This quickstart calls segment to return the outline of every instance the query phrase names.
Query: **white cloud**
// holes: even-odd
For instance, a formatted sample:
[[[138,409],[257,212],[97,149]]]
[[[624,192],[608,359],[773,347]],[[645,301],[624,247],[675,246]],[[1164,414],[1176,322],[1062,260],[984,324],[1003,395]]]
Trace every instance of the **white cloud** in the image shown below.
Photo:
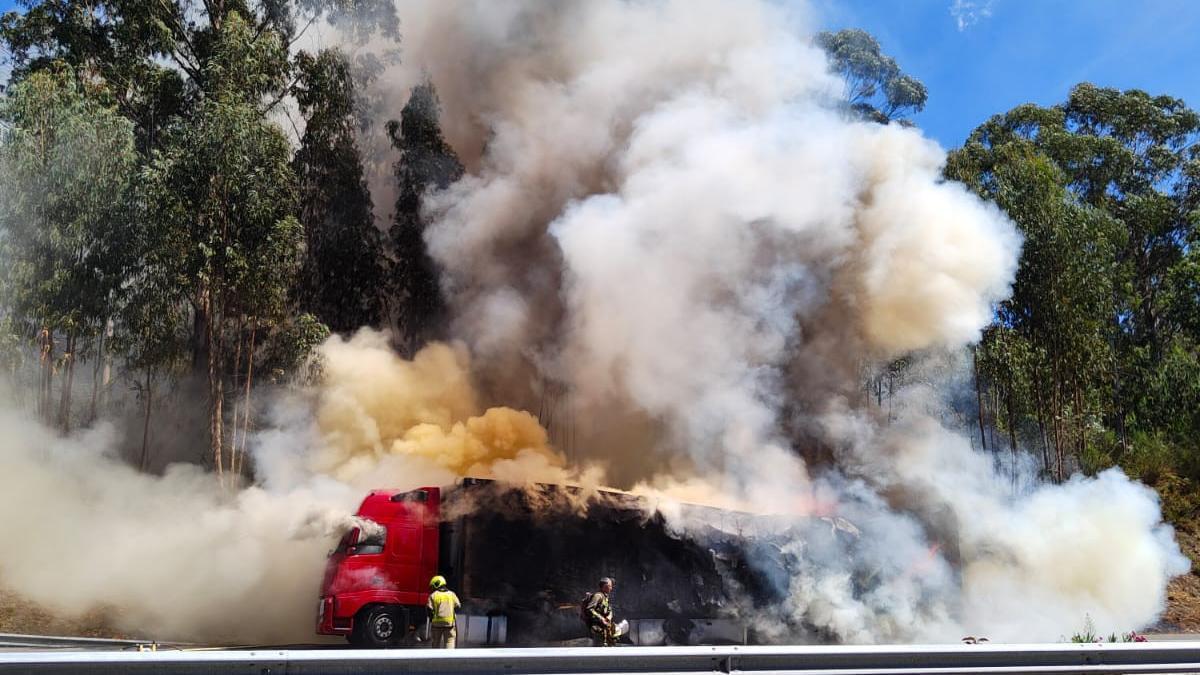
[[[962,31],[973,25],[991,17],[994,0],[954,0],[949,9],[949,13],[955,19],[958,30]]]

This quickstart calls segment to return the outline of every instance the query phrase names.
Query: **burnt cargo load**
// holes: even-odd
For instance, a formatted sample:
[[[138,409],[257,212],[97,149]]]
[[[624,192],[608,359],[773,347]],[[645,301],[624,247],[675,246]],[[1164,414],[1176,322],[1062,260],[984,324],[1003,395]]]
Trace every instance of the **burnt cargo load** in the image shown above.
[[[604,575],[617,579],[613,603],[616,617],[631,623],[626,640],[634,644],[703,644],[746,643],[747,627],[737,619],[737,602],[756,604],[772,602],[776,583],[746,562],[744,551],[766,545],[749,534],[763,523],[748,514],[696,506],[679,506],[689,526],[686,537],[673,531],[664,518],[638,497],[624,493],[544,485],[518,487],[476,479],[466,479],[448,488],[427,487],[407,492],[375,491],[365,498],[358,512],[359,526],[347,533],[330,557],[321,593],[317,633],[346,636],[356,645],[377,647],[422,645],[428,633],[425,605],[430,577],[441,573],[464,602],[457,621],[460,646],[504,645],[523,646],[564,644],[587,637],[578,604]]]

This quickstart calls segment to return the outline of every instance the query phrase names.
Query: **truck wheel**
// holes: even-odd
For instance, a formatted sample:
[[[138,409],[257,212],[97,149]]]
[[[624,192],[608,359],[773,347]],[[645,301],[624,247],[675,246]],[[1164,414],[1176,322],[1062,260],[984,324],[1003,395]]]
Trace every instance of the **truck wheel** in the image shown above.
[[[357,646],[372,648],[385,648],[393,645],[403,634],[406,629],[397,613],[392,608],[382,605],[376,605],[359,612],[355,619],[353,632],[350,638],[351,643]]]

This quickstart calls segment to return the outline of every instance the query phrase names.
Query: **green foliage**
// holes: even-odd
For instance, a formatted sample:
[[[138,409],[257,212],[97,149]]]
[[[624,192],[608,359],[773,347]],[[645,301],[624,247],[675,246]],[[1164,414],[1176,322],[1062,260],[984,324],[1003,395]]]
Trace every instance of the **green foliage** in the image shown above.
[[[270,99],[262,105],[269,109],[281,100],[294,67],[284,46],[292,45],[314,24],[327,19],[347,34],[364,40],[377,36],[398,39],[398,20],[392,0],[227,0],[199,3],[189,0],[22,0],[23,12],[11,11],[0,17],[0,41],[11,55],[14,82],[25,79],[31,73],[65,64],[73,67],[91,94],[117,107],[136,127],[139,148],[144,152],[159,147],[161,133],[177,116],[189,116],[196,105],[221,86],[249,97],[261,96]],[[223,29],[231,16],[237,16],[252,28],[235,41]]]
[[[301,197],[300,214],[306,242],[304,262],[296,290],[297,302],[303,311],[311,312],[334,331],[346,333],[363,326],[380,325],[383,319],[382,299],[385,283],[381,235],[374,223],[372,203],[363,175],[362,161],[355,140],[355,94],[351,67],[344,54],[329,49],[314,56],[302,53],[297,59],[302,77],[294,91],[301,111],[308,122],[293,164],[298,177]]]
[[[287,141],[278,129],[264,123],[252,107],[244,104],[214,101],[203,103],[193,121],[172,128],[165,148],[148,167],[144,177],[151,220],[159,231],[152,252],[154,268],[149,272],[184,283],[174,287],[186,292],[197,307],[205,302],[205,296],[217,296],[222,309],[227,302],[246,313],[268,315],[281,310],[289,276],[298,251],[300,228],[294,216],[294,177],[288,159]]]
[[[435,264],[428,254],[423,237],[424,225],[421,216],[421,198],[426,192],[445,188],[463,175],[463,167],[442,136],[438,122],[440,106],[432,84],[426,83],[414,88],[399,121],[388,122],[388,130],[393,146],[400,151],[401,157],[394,167],[399,186],[394,222],[390,234],[396,256],[392,277],[398,304],[398,339],[403,350],[411,354],[440,330],[444,309]]]
[[[1122,455],[1122,449],[1115,433],[1108,430],[1104,430],[1092,438],[1090,442],[1086,443],[1080,452],[1078,458],[1080,470],[1084,475],[1093,476],[1116,465],[1116,459]]]
[[[130,219],[126,197],[135,159],[130,124],[109,109],[84,97],[75,85],[69,69],[53,74],[44,72],[15,86],[0,114],[12,127],[0,149],[0,180],[6,186],[0,206],[0,244],[6,264],[2,272],[4,300],[14,313],[55,330],[81,332],[95,329],[97,322],[111,311],[113,294],[118,290],[127,262],[123,242]]]
[[[1067,175],[1022,137],[1011,137],[1003,144],[986,147],[977,143],[955,153],[946,171],[1005,209],[1024,236],[1025,243],[1011,297],[999,306],[997,328],[986,333],[981,348],[981,368],[991,381],[1005,388],[1003,397],[1016,415],[1035,414],[1047,445],[1053,443],[1054,453],[1043,458],[1046,470],[1062,480],[1067,449],[1084,445],[1088,417],[1099,412],[1104,398],[1097,395],[1111,364],[1108,334],[1111,298],[1111,270],[1115,264],[1115,222],[1098,210],[1076,202],[1069,191]]]
[[[1158,435],[1138,432],[1133,435],[1129,450],[1121,454],[1118,461],[1126,473],[1150,485],[1156,485],[1172,471],[1173,463],[1173,448]]]
[[[1200,238],[1196,237],[1197,228],[1193,221],[1192,226],[1193,238],[1177,263],[1170,268],[1166,282],[1166,295],[1164,303],[1168,320],[1179,328],[1179,330],[1193,336],[1200,335],[1200,247]]]
[[[846,99],[850,108],[867,119],[883,123],[904,118],[923,109],[927,99],[927,88],[918,80],[903,73],[894,59],[883,53],[877,40],[867,32],[859,29],[845,29],[835,33],[821,32],[815,38],[816,44],[826,52],[834,71],[846,80]]]
[[[127,288],[124,282],[132,261],[128,245],[133,227],[131,185],[136,158],[131,124],[109,107],[83,94],[70,68],[40,71],[16,84],[0,111],[7,127],[0,150],[0,255],[6,263],[0,269],[0,301],[8,326],[31,338],[41,353],[35,405],[43,417],[69,429],[75,364],[95,347],[101,327],[116,313]],[[51,391],[55,372],[63,375],[57,412],[52,408]]]
[[[30,340],[41,350],[38,406],[48,409],[52,376],[68,371],[90,345],[98,353],[102,330],[106,371],[111,354],[144,396],[143,464],[156,379],[195,376],[208,380],[213,461],[220,467],[228,422],[238,428],[244,446],[255,374],[273,382],[315,371],[310,354],[329,331],[311,311],[341,331],[382,322],[386,256],[373,217],[354,136],[360,113],[344,55],[328,52],[314,55],[289,50],[311,24],[328,20],[358,38],[398,39],[398,20],[391,0],[224,0],[220,2],[100,0],[26,0],[21,11],[0,16],[0,43],[12,64],[10,98],[0,118],[5,135],[0,146],[0,254],[13,263],[2,268],[0,361],[7,365],[21,353],[13,341]],[[296,154],[278,125],[279,102],[293,94],[308,124]],[[222,403],[231,390],[240,397],[229,416]],[[235,471],[239,433],[233,433]]]
[[[1089,474],[1116,463],[1149,483],[1188,479],[1193,464],[1180,449],[1193,446],[1200,427],[1196,321],[1200,284],[1189,242],[1196,240],[1198,193],[1195,141],[1200,140],[1200,118],[1176,98],[1080,85],[1073,89],[1067,101],[1050,109],[1026,104],[985,122],[948,161],[946,173],[999,205],[1026,237],[1012,296],[999,307],[995,328],[986,332],[981,346],[989,388],[1017,382],[1016,413],[1039,430],[1047,470],[1061,480],[1073,462]],[[1017,354],[996,339],[1013,332],[1029,345]]]
[[[314,361],[316,347],[331,335],[330,329],[311,314],[304,313],[289,319],[281,325],[275,337],[264,351],[262,359],[262,368],[269,376],[269,381],[279,384],[294,376],[300,383],[310,383],[320,373],[319,364]]]
[[[235,13],[226,16],[213,52],[222,55],[204,72],[212,86],[212,96],[202,101],[189,119],[181,119],[167,129],[162,150],[155,153],[143,176],[145,221],[151,229],[142,273],[156,289],[175,289],[176,297],[165,301],[170,306],[188,305],[197,331],[192,335],[193,367],[207,372],[211,415],[210,431],[215,468],[223,466],[223,404],[226,374],[231,354],[240,354],[245,337],[239,328],[250,322],[253,337],[269,337],[271,327],[287,320],[288,296],[299,263],[302,229],[295,215],[297,208],[296,178],[291,165],[289,144],[280,130],[264,118],[253,92],[279,76],[279,59],[263,52],[265,43],[281,55],[285,48],[276,42],[252,40],[252,28]],[[232,64],[242,64],[242,69],[234,73]],[[241,372],[235,356],[232,368]]]
[[[24,361],[24,356],[22,348],[22,337],[18,332],[12,321],[11,317],[4,317],[0,322],[0,372],[4,373],[11,379]]]
[[[1173,521],[1195,515],[1200,505],[1200,494],[1197,490],[1197,482],[1200,475],[1187,473],[1195,470],[1194,451],[1169,441],[1161,434],[1137,432],[1133,437],[1130,449],[1118,456],[1118,462],[1127,474],[1155,488],[1160,495],[1164,516]]]

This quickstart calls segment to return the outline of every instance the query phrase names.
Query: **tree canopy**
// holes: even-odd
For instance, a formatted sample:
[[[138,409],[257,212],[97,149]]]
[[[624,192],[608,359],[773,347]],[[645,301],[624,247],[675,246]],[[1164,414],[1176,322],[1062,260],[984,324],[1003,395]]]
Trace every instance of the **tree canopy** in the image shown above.
[[[915,78],[902,72],[895,59],[885,54],[876,38],[862,29],[845,29],[837,32],[823,32],[816,34],[815,43],[827,53],[832,69],[845,80],[845,97],[849,107],[866,119],[882,123],[898,120],[919,112],[924,108],[927,98],[926,86]]]
[[[1000,306],[995,328],[982,343],[994,382],[1016,380],[1030,393],[1013,398],[1015,427],[1028,415],[1043,429],[1041,444],[1057,450],[1052,473],[1060,480],[1068,470],[1063,461],[1111,463],[1136,450],[1136,438],[1166,438],[1181,454],[1195,454],[1197,425],[1195,383],[1200,374],[1193,309],[1197,303],[1194,244],[1197,237],[1200,117],[1177,98],[1095,87],[1086,83],[1073,87],[1067,100],[1055,107],[1021,106],[981,124],[949,159],[946,173],[1002,207],[1014,219],[1026,238],[1012,297]],[[1021,342],[1021,359],[1010,345]]]
[[[71,374],[81,354],[97,359],[95,393],[109,390],[109,361],[116,356],[145,403],[146,429],[142,452],[144,465],[155,381],[164,378],[197,384],[208,395],[210,451],[204,461],[218,471],[240,473],[254,377],[278,378],[303,364],[305,356],[330,328],[345,331],[382,322],[383,269],[389,259],[375,225],[352,124],[353,88],[346,57],[334,52],[311,54],[293,47],[315,21],[331,21],[348,34],[398,40],[398,19],[389,0],[267,0],[164,0],[160,2],[29,0],[0,18],[0,39],[11,59],[13,92],[3,114],[10,130],[0,151],[9,186],[0,205],[0,237],[13,264],[3,286],[6,331],[41,351],[38,408],[50,419],[50,393],[56,384],[63,393],[54,416],[64,428],[71,424]],[[280,126],[281,104],[291,97],[308,124],[296,150]],[[232,415],[224,403],[234,396]]]

